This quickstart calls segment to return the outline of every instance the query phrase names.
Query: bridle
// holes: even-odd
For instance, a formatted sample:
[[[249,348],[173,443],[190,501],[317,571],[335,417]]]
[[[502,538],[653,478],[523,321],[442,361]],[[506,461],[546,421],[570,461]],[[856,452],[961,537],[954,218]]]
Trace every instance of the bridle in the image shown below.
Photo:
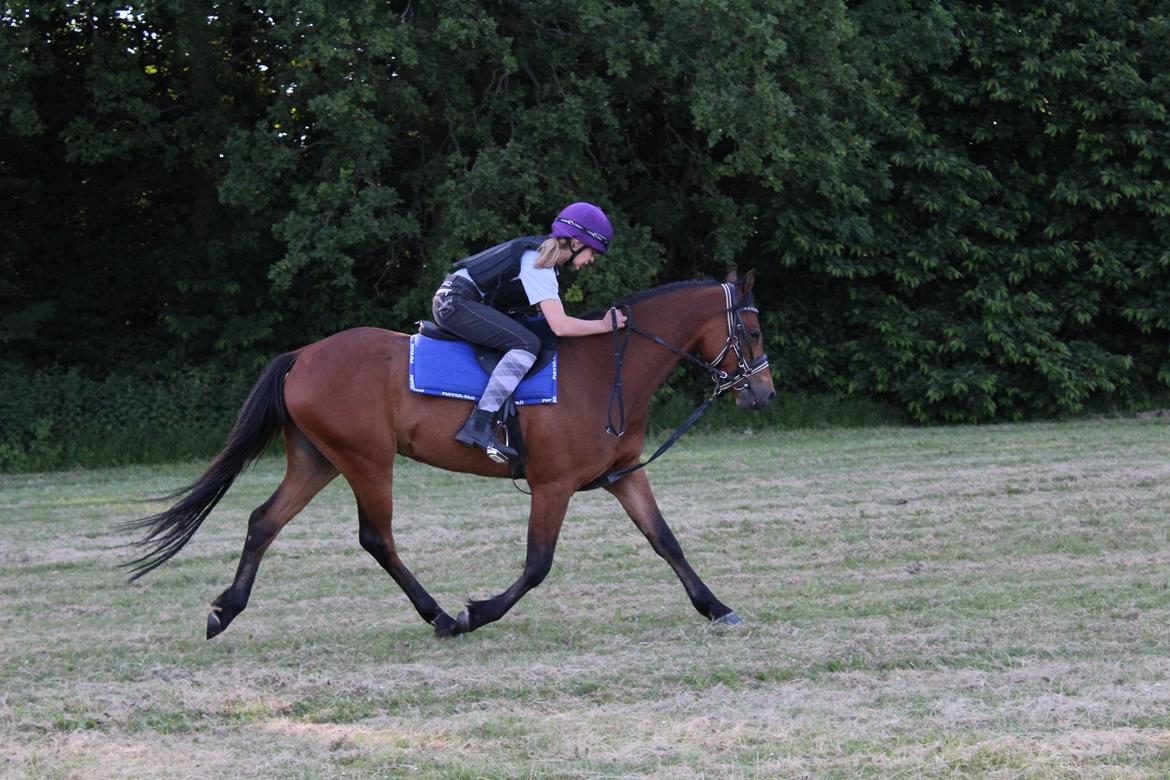
[[[710,372],[715,383],[713,398],[730,389],[741,390],[750,389],[749,378],[769,368],[769,362],[765,353],[753,358],[750,351],[750,341],[740,313],[746,311],[759,315],[759,309],[747,302],[738,305],[735,300],[735,284],[723,283],[725,298],[728,334],[726,343],[720,353],[708,364],[701,364]],[[735,352],[737,364],[735,372],[729,374],[718,368],[730,349]],[[746,343],[748,352],[746,357],[742,345]]]
[[[624,396],[621,372],[624,356],[632,334],[637,334],[667,349],[708,373],[714,384],[713,391],[647,461],[606,474],[582,487],[582,491],[609,485],[632,472],[643,468],[672,446],[702,415],[714,400],[729,389],[751,391],[754,400],[758,401],[749,381],[750,377],[769,369],[769,362],[765,353],[753,357],[746,328],[742,320],[741,312],[760,313],[750,300],[738,302],[734,283],[723,283],[727,332],[727,338],[723,347],[712,361],[706,362],[633,323],[631,307],[623,307],[627,318],[624,339],[617,327],[616,312],[611,311],[611,322],[613,329],[615,376],[608,409],[607,432],[620,438],[625,432],[625,417]],[[719,368],[730,350],[736,357],[736,367],[731,373]],[[613,419],[615,406],[618,411],[618,423],[615,428]]]
[[[759,310],[748,301],[738,302],[734,283],[723,283],[722,288],[724,293],[727,336],[724,346],[712,361],[706,362],[671,344],[660,337],[641,328],[632,321],[632,309],[626,307],[627,322],[625,340],[620,339],[616,323],[616,313],[611,313],[615,348],[615,383],[611,394],[607,432],[619,436],[624,435],[624,402],[622,398],[621,368],[631,333],[636,333],[667,349],[708,373],[715,386],[709,400],[713,400],[729,389],[751,390],[749,378],[769,368],[768,357],[762,353],[757,357],[752,357],[750,343],[741,314],[744,310],[759,315]],[[719,368],[730,350],[736,357],[736,369],[730,373]],[[615,429],[612,420],[615,403],[619,408],[619,427]]]

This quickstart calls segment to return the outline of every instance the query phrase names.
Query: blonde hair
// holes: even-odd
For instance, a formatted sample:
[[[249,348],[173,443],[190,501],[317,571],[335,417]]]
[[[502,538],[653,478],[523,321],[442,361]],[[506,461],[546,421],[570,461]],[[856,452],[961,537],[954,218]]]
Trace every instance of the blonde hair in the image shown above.
[[[561,263],[562,256],[566,253],[571,253],[570,244],[570,239],[563,237],[549,237],[538,248],[538,256],[535,262],[535,268],[552,268]]]

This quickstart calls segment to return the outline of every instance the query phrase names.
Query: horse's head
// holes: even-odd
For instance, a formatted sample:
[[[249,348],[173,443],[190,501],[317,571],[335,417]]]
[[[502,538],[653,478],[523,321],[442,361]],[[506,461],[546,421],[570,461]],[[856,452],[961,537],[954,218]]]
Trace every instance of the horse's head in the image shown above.
[[[724,374],[725,378],[717,379],[717,394],[729,389],[734,392],[737,405],[744,409],[764,409],[776,395],[761,332],[759,313],[753,301],[754,271],[748,271],[741,280],[733,269],[729,274],[723,286],[725,298],[726,316],[713,320],[700,336],[699,350],[703,358]]]

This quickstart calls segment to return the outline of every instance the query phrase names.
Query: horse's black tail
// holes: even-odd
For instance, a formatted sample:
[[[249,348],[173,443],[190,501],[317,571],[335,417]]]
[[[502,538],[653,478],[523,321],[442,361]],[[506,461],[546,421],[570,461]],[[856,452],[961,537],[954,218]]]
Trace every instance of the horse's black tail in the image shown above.
[[[151,549],[140,557],[121,565],[134,571],[130,580],[135,580],[156,568],[175,555],[186,544],[242,471],[261,455],[277,432],[282,429],[287,419],[283,388],[284,379],[297,357],[296,351],[277,356],[266,368],[251,390],[223,449],[201,477],[192,484],[166,496],[164,500],[181,499],[169,509],[161,513],[125,523],[119,527],[124,530],[146,530],[145,536],[133,544]]]

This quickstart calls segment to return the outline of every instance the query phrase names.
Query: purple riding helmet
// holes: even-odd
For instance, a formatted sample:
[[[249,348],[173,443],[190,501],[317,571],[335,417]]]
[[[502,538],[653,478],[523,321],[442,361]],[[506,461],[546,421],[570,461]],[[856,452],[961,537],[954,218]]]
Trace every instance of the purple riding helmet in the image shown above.
[[[551,235],[555,237],[566,237],[576,239],[604,255],[613,236],[613,228],[605,213],[597,206],[584,202],[576,202],[565,207],[551,223]]]

